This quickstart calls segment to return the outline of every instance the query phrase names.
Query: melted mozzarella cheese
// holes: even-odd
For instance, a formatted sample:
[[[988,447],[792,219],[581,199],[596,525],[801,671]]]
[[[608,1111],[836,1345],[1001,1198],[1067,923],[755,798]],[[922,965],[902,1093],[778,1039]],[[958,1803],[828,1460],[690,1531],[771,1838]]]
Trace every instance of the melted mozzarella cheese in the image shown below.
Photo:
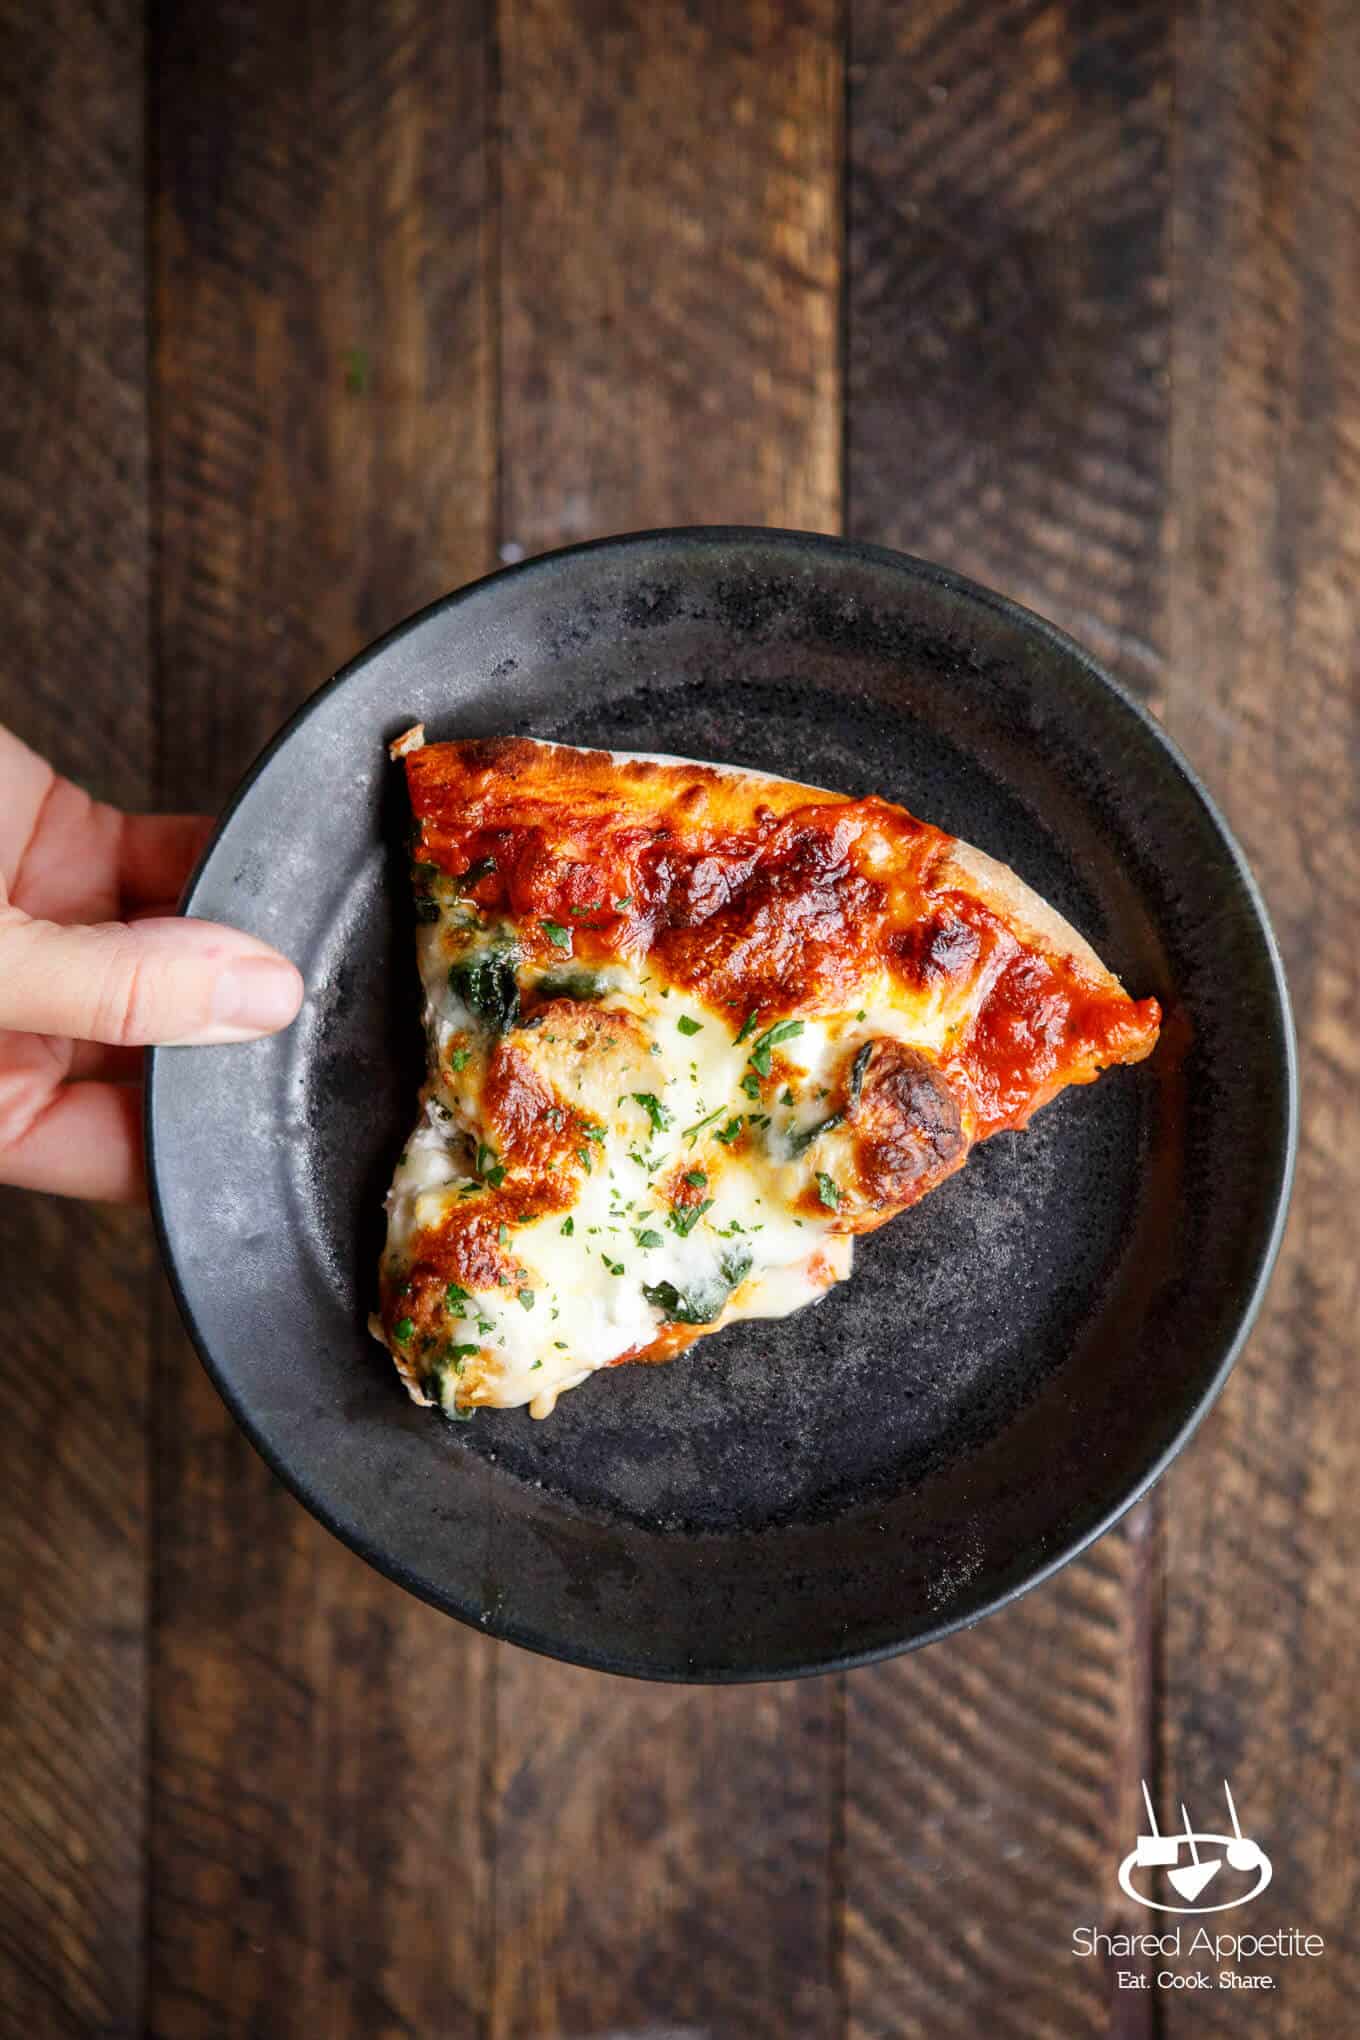
[[[944,1042],[949,1014],[914,1001],[909,1015],[887,979],[861,987],[864,1004],[845,1014],[808,1016],[768,1046],[769,1075],[756,1094],[751,1057],[762,1036],[742,1031],[742,1016],[709,1009],[691,994],[619,963],[598,974],[603,995],[594,1010],[628,1016],[622,1054],[573,1060],[548,1028],[515,1028],[509,1037],[547,1091],[601,1124],[604,1138],[590,1142],[571,1206],[512,1227],[515,1284],[475,1290],[450,1338],[478,1350],[438,1376],[443,1407],[528,1405],[533,1416],[547,1416],[558,1395],[619,1358],[652,1346],[668,1322],[713,1326],[739,1318],[784,1316],[814,1301],[851,1272],[852,1240],[833,1209],[803,1194],[836,1152],[830,1120],[848,1059],[867,1041],[894,1035],[931,1048]],[[489,1132],[481,1114],[481,1092],[491,1047],[478,1018],[450,986],[449,961],[464,940],[439,924],[420,930],[427,1033],[439,1067],[389,1193],[388,1263],[413,1259],[421,1239],[481,1188],[473,1158]],[[414,1365],[402,1371],[418,1400]]]

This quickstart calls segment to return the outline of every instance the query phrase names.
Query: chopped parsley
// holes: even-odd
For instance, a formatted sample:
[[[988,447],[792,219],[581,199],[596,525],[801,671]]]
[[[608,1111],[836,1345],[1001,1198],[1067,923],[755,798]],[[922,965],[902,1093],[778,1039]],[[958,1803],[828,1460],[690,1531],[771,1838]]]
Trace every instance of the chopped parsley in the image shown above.
[[[749,1059],[753,1068],[763,1077],[769,1075],[771,1064],[771,1052],[778,1045],[801,1034],[804,1030],[804,1022],[800,1019],[787,1019],[777,1023],[758,1037],[755,1042]]]
[[[561,1235],[567,1237],[571,1237],[574,1232],[574,1218],[569,1215],[563,1222],[560,1228]]]
[[[535,1302],[535,1293],[531,1288],[521,1287],[517,1293],[517,1300],[525,1310],[533,1309]]]
[[[491,1188],[498,1188],[504,1180],[506,1172],[504,1165],[499,1163],[495,1150],[485,1143],[479,1143],[476,1162],[476,1171]]]
[[[632,905],[634,897],[630,894],[626,894],[616,898],[613,902],[615,909],[622,911]]]
[[[393,1337],[400,1343],[405,1343],[411,1339],[414,1329],[413,1321],[409,1316],[405,1316],[396,1322],[393,1328]]]
[[[852,1067],[849,1085],[849,1094],[852,1104],[857,1104],[861,1094],[864,1077],[875,1046],[871,1041],[864,1044],[856,1054]]]
[[[626,1272],[624,1263],[611,1260],[609,1256],[601,1252],[601,1258],[609,1272],[616,1277],[623,1276]]]
[[[683,1207],[673,1207],[668,1214],[667,1222],[680,1237],[688,1237],[697,1223],[713,1207],[714,1199],[708,1198],[696,1205]]]
[[[552,945],[565,951],[570,950],[572,941],[571,930],[559,923],[545,918],[539,924]]]
[[[692,1146],[695,1139],[700,1132],[715,1121],[723,1117],[725,1107],[720,1107],[690,1127],[683,1130],[682,1136]]]
[[[466,1048],[457,1048],[450,1054],[449,1061],[451,1069],[456,1072],[461,1071],[466,1065],[470,1058],[471,1051]]]
[[[816,1178],[818,1187],[819,1200],[824,1207],[834,1211],[839,1207],[841,1194],[839,1186],[827,1173],[819,1171]]]
[[[739,1116],[733,1118],[713,1136],[715,1140],[725,1145],[731,1145],[741,1132],[742,1121]]]
[[[664,1240],[662,1235],[650,1229],[635,1232],[634,1236],[639,1247],[648,1250],[664,1245]]]
[[[749,1073],[741,1080],[741,1088],[747,1097],[753,1101],[758,1101],[761,1095],[759,1078],[753,1073]]]
[[[583,1123],[582,1131],[586,1139],[602,1145],[606,1140],[606,1131],[602,1126]]]
[[[780,1102],[785,1105],[793,1105],[795,1101],[791,1087],[786,1086],[780,1097]]]
[[[694,1170],[686,1173],[683,1180],[690,1187],[702,1190],[707,1187],[708,1181],[706,1173],[702,1170]]]
[[[498,1227],[498,1243],[502,1245],[508,1244],[510,1239],[510,1231],[507,1224],[501,1223]]]
[[[633,1093],[632,1098],[645,1110],[654,1131],[658,1132],[670,1127],[672,1117],[654,1093]]]
[[[754,1031],[758,1016],[758,1008],[753,1008],[748,1014],[740,1030],[735,1038],[735,1045],[739,1045],[747,1039]]]
[[[684,1036],[693,1036],[702,1030],[702,1023],[693,1019],[687,1015],[681,1015],[677,1021],[677,1028]]]
[[[451,1307],[471,1302],[470,1295],[462,1286],[455,1282],[450,1282],[446,1287],[445,1295],[447,1304]],[[463,1315],[462,1310],[455,1310],[454,1315]]]

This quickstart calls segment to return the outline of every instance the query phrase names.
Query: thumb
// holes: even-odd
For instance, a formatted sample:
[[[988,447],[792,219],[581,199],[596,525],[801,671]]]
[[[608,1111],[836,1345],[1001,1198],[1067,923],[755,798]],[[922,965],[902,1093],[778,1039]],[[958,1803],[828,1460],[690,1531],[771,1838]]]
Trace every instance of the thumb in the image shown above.
[[[11,910],[0,913],[0,1028],[124,1045],[220,1043],[252,1039],[287,1026],[299,1008],[305,986],[295,966],[255,937],[208,922],[174,916],[88,926],[65,926],[33,919]]]

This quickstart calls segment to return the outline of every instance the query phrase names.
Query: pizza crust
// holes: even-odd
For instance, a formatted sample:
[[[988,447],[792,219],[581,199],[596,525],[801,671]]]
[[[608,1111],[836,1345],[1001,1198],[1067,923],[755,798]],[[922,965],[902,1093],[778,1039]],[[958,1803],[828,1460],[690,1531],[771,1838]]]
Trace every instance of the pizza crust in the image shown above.
[[[1116,992],[1124,989],[1083,936],[1062,916],[1010,868],[961,839],[955,839],[934,867],[932,878],[971,894],[1011,928],[1020,939],[1048,956],[1077,964],[1097,985]]]

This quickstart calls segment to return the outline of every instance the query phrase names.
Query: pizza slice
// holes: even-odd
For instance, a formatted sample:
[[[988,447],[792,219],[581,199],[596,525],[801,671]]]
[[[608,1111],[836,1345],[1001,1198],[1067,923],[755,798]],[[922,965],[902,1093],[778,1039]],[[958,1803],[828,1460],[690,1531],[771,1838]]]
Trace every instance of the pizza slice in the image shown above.
[[[411,1396],[462,1419],[479,1407],[527,1405],[536,1417],[596,1370],[628,1360],[662,1360],[738,1318],[785,1316],[850,1275],[854,1235],[882,1226],[960,1167],[975,1142],[1025,1121],[1060,1090],[1151,1052],[1161,1019],[1155,999],[1132,1000],[1079,934],[1003,865],[881,798],[851,799],[753,772],[516,739],[425,743],[419,727],[398,741],[414,815],[413,867],[429,1064],[419,1117],[393,1178],[374,1332],[389,1348]]]

